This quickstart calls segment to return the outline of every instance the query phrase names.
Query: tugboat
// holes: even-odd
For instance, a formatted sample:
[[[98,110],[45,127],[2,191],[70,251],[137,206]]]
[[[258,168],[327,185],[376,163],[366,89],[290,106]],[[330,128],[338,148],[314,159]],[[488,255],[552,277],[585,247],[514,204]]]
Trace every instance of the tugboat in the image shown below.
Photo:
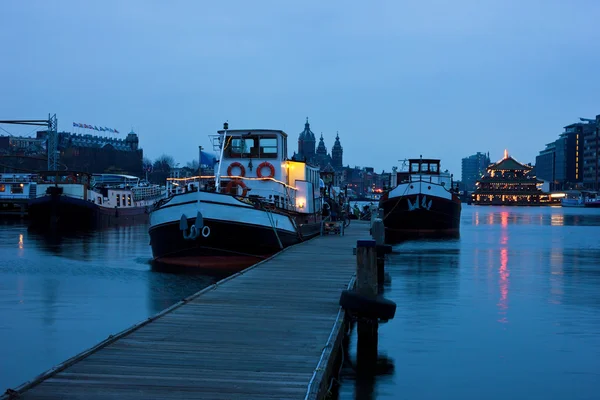
[[[214,150],[219,152],[214,165],[214,175],[199,176],[188,178],[169,178],[167,182],[168,198],[160,201],[150,214],[149,236],[155,266],[195,267],[215,270],[236,269],[251,265],[289,246],[311,238],[320,233],[323,198],[321,194],[319,169],[304,162],[291,161],[287,157],[287,134],[280,130],[261,129],[239,130],[229,130],[226,122],[224,128],[212,136]]]
[[[391,188],[382,195],[378,206],[383,209],[383,218],[386,242],[390,244],[417,237],[436,235],[449,235],[454,236],[459,234],[461,210],[461,203],[458,191],[453,187],[452,174],[440,171],[440,159],[409,159],[408,171],[398,172]]]
[[[127,175],[107,174],[92,174],[74,171],[48,171],[39,173],[37,177],[37,196],[28,201],[29,226],[33,228],[46,228],[72,230],[99,228],[118,225],[128,225],[148,222],[150,209],[156,202],[165,197],[165,191],[157,185],[151,185],[141,182],[139,178]]]

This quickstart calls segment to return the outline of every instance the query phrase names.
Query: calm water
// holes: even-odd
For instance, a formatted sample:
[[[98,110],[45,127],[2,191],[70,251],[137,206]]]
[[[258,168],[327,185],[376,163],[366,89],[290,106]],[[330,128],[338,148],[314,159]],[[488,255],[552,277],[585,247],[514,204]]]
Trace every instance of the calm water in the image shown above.
[[[195,275],[181,275],[153,272],[149,264],[151,253],[146,225],[114,229],[87,235],[74,235],[70,237],[49,237],[29,232],[24,224],[2,222],[0,226],[0,360],[0,394],[8,387],[14,387],[104,339],[158,312],[213,282],[217,279]]]
[[[352,368],[344,368],[340,399],[347,399],[600,399],[600,210],[587,209],[480,207],[464,205],[460,239],[407,242],[397,246],[386,268],[393,280],[384,295],[398,304],[395,319],[380,327],[379,353],[394,367],[393,372],[377,377],[374,382],[355,380]],[[355,348],[354,336],[349,347]]]
[[[460,239],[410,242],[397,246],[386,267],[393,281],[384,294],[398,304],[396,318],[380,328],[380,354],[394,370],[370,382],[357,382],[350,367],[344,369],[340,398],[405,399],[599,399],[600,389],[600,210],[549,208],[507,208],[477,207],[464,205]],[[23,382],[113,334],[165,308],[211,283],[218,278],[153,272],[149,266],[150,252],[146,226],[122,228],[81,236],[54,238],[31,233],[20,223],[0,223],[0,393]]]

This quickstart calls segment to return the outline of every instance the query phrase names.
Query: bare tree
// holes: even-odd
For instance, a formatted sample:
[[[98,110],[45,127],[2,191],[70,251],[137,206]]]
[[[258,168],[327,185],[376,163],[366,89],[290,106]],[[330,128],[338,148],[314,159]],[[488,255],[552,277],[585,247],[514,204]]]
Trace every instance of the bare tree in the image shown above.
[[[170,172],[171,169],[175,166],[175,162],[173,157],[168,155],[163,154],[155,160],[153,166],[153,170],[156,172]]]
[[[153,163],[152,162],[149,158],[145,157],[144,156],[142,164],[143,167],[143,171],[147,172],[151,172],[152,170]]]
[[[189,162],[186,165],[187,168],[193,171],[195,171],[199,169],[199,164],[198,160],[193,160]]]

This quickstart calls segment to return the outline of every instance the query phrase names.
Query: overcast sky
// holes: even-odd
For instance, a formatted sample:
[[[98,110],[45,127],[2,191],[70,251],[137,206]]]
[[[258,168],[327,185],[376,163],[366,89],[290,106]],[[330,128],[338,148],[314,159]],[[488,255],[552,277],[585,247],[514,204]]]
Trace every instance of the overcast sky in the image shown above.
[[[73,121],[119,129],[122,136],[132,128],[138,133],[145,155],[153,159],[166,152],[182,164],[197,157],[197,145],[211,146],[207,136],[215,133],[227,119],[232,129],[259,128],[284,129],[290,136],[292,150],[308,116],[315,134],[323,133],[329,151],[338,130],[344,150],[344,164],[367,166],[388,170],[400,159],[422,156],[442,158],[442,165],[460,177],[460,159],[478,151],[489,152],[493,161],[501,158],[505,148],[521,162],[532,162],[546,143],[556,139],[563,126],[600,113],[600,57],[598,53],[600,2],[596,0],[529,0],[301,1],[89,1],[5,1],[0,4],[0,119],[45,117],[56,112],[60,130],[71,130]],[[29,133],[31,128],[3,127],[14,133]]]

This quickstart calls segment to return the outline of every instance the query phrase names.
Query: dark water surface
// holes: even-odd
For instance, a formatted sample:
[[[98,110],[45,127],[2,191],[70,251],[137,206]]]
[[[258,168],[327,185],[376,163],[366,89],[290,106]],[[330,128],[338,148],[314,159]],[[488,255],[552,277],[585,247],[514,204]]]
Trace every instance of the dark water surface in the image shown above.
[[[62,237],[43,235],[28,231],[26,225],[18,222],[0,222],[0,394],[8,387],[14,387],[114,334],[162,310],[214,282],[218,278],[195,275],[182,275],[154,272],[150,266],[151,250],[146,226],[122,227],[94,233]]]
[[[411,241],[397,246],[386,267],[392,278],[391,286],[385,289],[385,297],[395,301],[398,307],[395,319],[380,327],[379,352],[395,367],[391,373],[377,377],[374,382],[356,380],[351,367],[344,368],[340,398],[347,399],[600,399],[600,210],[551,207],[530,208],[470,206],[464,205],[460,239]],[[350,356],[354,359],[355,337],[351,337]]]
[[[393,367],[392,371],[371,381],[356,381],[351,367],[344,367],[340,399],[600,399],[600,210],[557,208],[509,208],[468,206],[464,205],[460,239],[411,241],[397,246],[386,267],[393,280],[384,295],[398,303],[396,318],[380,328],[380,353]],[[113,334],[158,312],[215,281],[219,278],[152,272],[146,226],[119,228],[91,234],[57,238],[29,232],[22,223],[0,223],[0,391],[16,386]],[[354,359],[355,338],[352,337],[350,358]]]

